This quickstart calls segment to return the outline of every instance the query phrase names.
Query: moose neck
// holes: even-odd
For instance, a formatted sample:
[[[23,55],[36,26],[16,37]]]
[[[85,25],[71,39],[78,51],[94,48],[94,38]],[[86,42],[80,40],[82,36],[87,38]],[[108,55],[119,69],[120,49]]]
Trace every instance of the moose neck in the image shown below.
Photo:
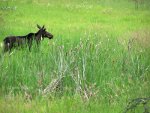
[[[36,34],[35,32],[35,36],[38,40],[39,39],[42,37],[42,31],[40,29]]]

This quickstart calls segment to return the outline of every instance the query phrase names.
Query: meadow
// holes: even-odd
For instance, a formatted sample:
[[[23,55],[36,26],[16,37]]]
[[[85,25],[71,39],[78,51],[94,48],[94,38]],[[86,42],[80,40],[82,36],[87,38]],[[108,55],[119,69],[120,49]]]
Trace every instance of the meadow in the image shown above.
[[[145,98],[150,97],[150,16],[150,0],[138,0],[139,2],[132,0],[49,0],[0,0],[0,40],[1,44],[0,53],[0,113],[111,113],[122,113],[126,108],[129,101],[136,98]],[[45,38],[41,43],[40,48],[36,48],[34,43],[31,53],[27,48],[19,48],[13,49],[11,53],[3,53],[3,49],[2,42],[5,37],[11,35],[25,35],[31,32],[37,32],[38,28],[36,26],[37,24],[41,25],[45,25],[48,31],[54,35],[54,38],[50,40]],[[144,111],[143,106],[141,105],[134,110],[128,112],[143,113]],[[147,105],[150,106],[150,101]]]

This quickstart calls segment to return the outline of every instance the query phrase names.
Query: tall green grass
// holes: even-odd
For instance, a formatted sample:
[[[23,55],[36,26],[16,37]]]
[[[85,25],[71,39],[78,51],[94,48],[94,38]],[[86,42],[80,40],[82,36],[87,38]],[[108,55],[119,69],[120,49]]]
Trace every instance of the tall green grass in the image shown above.
[[[19,48],[13,49],[11,53],[1,53],[0,60],[0,112],[61,112],[65,113],[74,112],[107,112],[122,112],[125,107],[128,100],[140,97],[150,97],[150,82],[150,65],[149,32],[150,21],[148,17],[150,16],[148,7],[149,1],[144,1],[137,10],[134,3],[135,2],[127,1],[87,1],[71,1],[67,0],[59,1],[36,1],[34,0],[30,1],[27,0],[23,1],[1,1],[0,18],[2,27],[0,28],[1,36],[0,41],[7,35],[24,35],[30,32],[37,32],[36,24],[45,24],[48,31],[55,35],[53,40],[44,39],[41,43],[40,47],[36,48],[34,44],[30,53],[27,47],[22,49]],[[57,89],[45,95],[42,93],[53,80],[58,78],[62,78],[60,83]],[[136,112],[142,112],[142,108],[138,108]]]

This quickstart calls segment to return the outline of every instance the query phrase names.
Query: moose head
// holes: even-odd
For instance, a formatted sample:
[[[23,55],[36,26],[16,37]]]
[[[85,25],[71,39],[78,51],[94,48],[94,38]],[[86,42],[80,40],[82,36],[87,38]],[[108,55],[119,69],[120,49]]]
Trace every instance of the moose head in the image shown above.
[[[39,30],[40,30],[42,34],[42,38],[46,37],[47,38],[52,39],[53,37],[53,35],[51,33],[47,32],[45,26],[44,28],[44,24],[43,27],[42,27],[37,24],[37,28],[39,28]]]

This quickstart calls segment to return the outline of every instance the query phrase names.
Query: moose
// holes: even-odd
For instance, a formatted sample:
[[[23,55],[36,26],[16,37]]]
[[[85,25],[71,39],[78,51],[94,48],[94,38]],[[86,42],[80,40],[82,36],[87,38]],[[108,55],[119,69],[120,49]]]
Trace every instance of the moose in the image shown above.
[[[37,23],[37,27],[39,30],[35,33],[30,33],[24,36],[9,36],[7,37],[3,40],[4,44],[4,52],[5,52],[9,51],[10,53],[12,48],[21,46],[25,44],[27,44],[29,48],[29,51],[31,51],[31,49],[33,41],[35,41],[37,45],[39,45],[41,40],[45,38],[47,38],[52,39],[53,37],[53,35],[51,33],[47,32],[45,26],[44,28],[44,24],[43,27],[40,27]]]

